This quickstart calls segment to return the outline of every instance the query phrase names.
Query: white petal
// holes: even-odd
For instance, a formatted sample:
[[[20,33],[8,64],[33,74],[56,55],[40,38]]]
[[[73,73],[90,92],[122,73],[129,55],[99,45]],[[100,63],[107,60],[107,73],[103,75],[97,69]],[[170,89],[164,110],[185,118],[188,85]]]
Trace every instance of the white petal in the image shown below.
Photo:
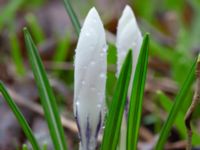
[[[117,45],[118,56],[117,75],[119,75],[120,70],[125,57],[129,49],[132,49],[133,51],[133,65],[132,74],[134,74],[140,49],[142,42],[142,36],[139,28],[137,24],[135,16],[130,6],[126,6],[118,23],[117,36],[116,47]]]
[[[98,13],[94,7],[89,12],[86,18],[81,31],[78,42],[76,50],[75,59],[75,82],[74,105],[74,111],[75,115],[78,119],[81,133],[80,132],[81,138],[82,149],[85,149],[88,138],[86,134],[89,122],[90,128],[90,139],[89,144],[91,147],[96,146],[96,134],[100,119],[102,121],[104,105],[105,93],[106,77],[107,63],[106,65],[107,52],[104,28]]]

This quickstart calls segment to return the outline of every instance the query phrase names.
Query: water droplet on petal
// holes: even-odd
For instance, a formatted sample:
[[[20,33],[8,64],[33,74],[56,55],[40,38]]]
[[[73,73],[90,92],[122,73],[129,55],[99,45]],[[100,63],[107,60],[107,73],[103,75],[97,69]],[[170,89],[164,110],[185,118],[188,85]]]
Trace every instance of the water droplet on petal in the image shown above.
[[[97,23],[97,19],[95,17],[93,20],[94,23]]]
[[[106,75],[103,73],[101,73],[100,76],[100,78],[104,78],[102,79],[106,78]]]
[[[90,64],[92,66],[96,65],[95,64],[95,61],[91,61]]]
[[[100,53],[100,55],[102,58],[105,54],[106,53]]]
[[[101,104],[97,104],[97,108],[101,108]]]
[[[103,52],[107,52],[108,46],[106,44],[103,48]]]
[[[87,32],[84,34],[88,37],[91,35],[89,34],[91,33]]]
[[[79,106],[80,104],[78,100],[75,104],[77,105],[75,106]]]
[[[83,85],[85,85],[85,81],[84,80],[80,83]]]

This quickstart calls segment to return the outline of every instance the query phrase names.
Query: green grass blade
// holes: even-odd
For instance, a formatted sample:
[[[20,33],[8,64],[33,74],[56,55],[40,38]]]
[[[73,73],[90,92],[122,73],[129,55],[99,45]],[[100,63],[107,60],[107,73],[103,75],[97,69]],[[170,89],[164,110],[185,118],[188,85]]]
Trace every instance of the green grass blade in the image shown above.
[[[12,111],[17,119],[23,130],[26,136],[30,142],[34,150],[40,150],[40,147],[33,134],[32,131],[23,115],[20,110],[17,106],[14,101],[9,94],[6,89],[3,83],[1,81],[0,83],[0,91],[2,94],[5,100]]]
[[[79,36],[80,31],[81,27],[80,23],[71,5],[70,0],[64,0],[64,2],[65,8],[70,18],[73,25],[78,36]]]
[[[58,45],[55,52],[53,59],[55,62],[61,62],[65,61],[66,58],[68,54],[70,45],[70,39],[69,35],[66,35],[65,38],[59,40]]]
[[[25,68],[23,64],[23,58],[21,54],[19,43],[19,41],[18,41],[16,33],[11,33],[9,36],[10,41],[11,51],[12,58],[16,68],[16,70],[18,74],[23,76],[25,73]]]
[[[156,95],[157,99],[156,99],[159,103],[165,110],[166,112],[170,112],[171,109],[173,105],[173,101],[169,98],[161,91],[157,91]],[[176,119],[175,119],[174,123],[177,128],[178,132],[179,130],[180,135],[182,138],[186,138],[187,137],[186,130],[184,122],[184,113],[180,111],[177,115]]]
[[[8,4],[6,6],[2,7],[1,8],[0,27],[0,32],[4,26],[5,25],[12,23],[11,19],[12,21],[13,19],[16,14],[16,12],[21,6],[24,2],[24,0],[12,0],[12,1],[10,0]]]
[[[131,75],[132,65],[132,53],[131,49],[128,53],[121,70],[119,78],[118,78],[116,87],[112,101],[109,108],[108,116],[106,121],[104,133],[101,148],[101,150],[116,150],[117,145],[119,140],[120,130],[122,119],[123,114],[125,106],[128,89]]]
[[[173,124],[181,107],[184,102],[186,96],[195,78],[196,60],[195,62],[192,66],[191,70],[190,70],[184,83],[176,97],[173,105],[170,111],[166,121],[165,122],[161,130],[158,141],[157,142],[155,148],[155,150],[159,150],[163,149],[163,148],[165,144]]]
[[[45,115],[48,125],[50,132],[51,137],[54,145],[54,148],[57,150],[66,150],[67,148],[64,133],[63,127],[62,127],[56,102],[55,97],[53,93],[52,89],[50,85],[40,57],[37,49],[33,42],[31,37],[27,29],[25,28],[24,27],[24,32],[25,40],[29,58],[32,68],[33,72],[38,88],[39,93],[44,111]]]
[[[130,101],[129,111],[128,115],[127,134],[127,150],[137,150],[137,146],[139,130],[140,126],[141,115],[142,111],[143,97],[145,85],[146,77],[148,62],[148,50],[149,38],[148,34],[146,34],[143,40],[143,43],[140,52],[137,64],[132,87],[132,91]]]
[[[27,22],[29,28],[30,26],[31,28],[31,32],[33,35],[33,37],[36,42],[36,43],[40,43],[44,41],[45,40],[45,36],[43,31],[35,15],[31,14],[27,14],[25,18]]]
[[[180,134],[182,139],[185,139],[187,136],[186,132],[187,132],[185,127],[185,123],[184,120],[185,116],[183,111],[180,111],[177,115],[176,120],[175,118],[174,124],[177,128],[177,130],[178,130]],[[170,110],[173,105],[173,101],[168,98],[162,91],[159,91],[156,93],[157,99],[161,105],[165,110],[166,112],[170,112]],[[192,130],[194,130],[193,132],[192,144],[197,146],[198,144],[199,146],[200,136],[199,134],[198,136],[198,132],[195,131],[195,129]]]
[[[48,150],[48,147],[46,142],[44,145],[43,143],[43,147],[42,150]]]

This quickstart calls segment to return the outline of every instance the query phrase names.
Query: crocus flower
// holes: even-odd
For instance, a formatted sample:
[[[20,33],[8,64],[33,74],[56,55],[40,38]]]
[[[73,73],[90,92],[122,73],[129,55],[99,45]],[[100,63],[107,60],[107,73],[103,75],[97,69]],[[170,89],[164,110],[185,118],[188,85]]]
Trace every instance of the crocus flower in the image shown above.
[[[75,59],[75,72],[74,107],[74,114],[77,121],[77,125],[79,130],[80,142],[80,150],[95,150],[97,142],[97,138],[100,128],[101,128],[104,115],[104,111],[105,101],[104,103],[105,96],[106,74],[107,67],[106,58],[107,52],[105,34],[104,28],[98,13],[94,7],[89,12],[82,27],[77,46],[76,50]]]
[[[120,19],[119,20],[117,30],[117,41],[116,39],[117,53],[118,58],[117,67],[117,72],[118,76],[122,65],[122,64],[129,49],[132,49],[133,51],[133,58],[132,79],[134,74],[140,50],[142,43],[142,39],[143,39],[139,28],[137,24],[135,16],[131,8],[127,5],[124,10]]]
[[[129,89],[128,94],[129,99],[130,97],[131,90],[132,88],[132,84],[136,67],[139,54],[142,43],[142,39],[143,39],[139,28],[137,24],[135,16],[130,6],[126,6],[118,23],[117,34],[116,44],[117,48],[117,55],[118,59],[117,64],[117,76],[119,75],[122,64],[129,49],[132,49],[133,53],[132,51],[133,56],[132,73]],[[120,143],[118,149],[121,150],[125,150],[126,148],[126,131],[127,127],[126,118],[126,114],[123,118],[121,130]]]

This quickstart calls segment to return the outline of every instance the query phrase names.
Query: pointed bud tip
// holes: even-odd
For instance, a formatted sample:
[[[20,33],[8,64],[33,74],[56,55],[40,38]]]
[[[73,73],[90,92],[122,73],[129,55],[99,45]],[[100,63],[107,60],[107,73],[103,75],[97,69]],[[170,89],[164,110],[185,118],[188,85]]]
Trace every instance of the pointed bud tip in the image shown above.
[[[128,5],[126,5],[124,9],[125,10],[123,11],[128,13],[129,12],[133,12],[131,7]]]
[[[122,16],[126,15],[125,16],[135,17],[134,13],[132,9],[129,5],[126,5],[123,11]]]
[[[95,7],[92,7],[89,12],[98,13]]]
[[[98,12],[95,7],[92,7],[89,11],[87,17],[87,18],[94,17],[95,18],[96,17],[100,18],[99,14],[98,13]]]

